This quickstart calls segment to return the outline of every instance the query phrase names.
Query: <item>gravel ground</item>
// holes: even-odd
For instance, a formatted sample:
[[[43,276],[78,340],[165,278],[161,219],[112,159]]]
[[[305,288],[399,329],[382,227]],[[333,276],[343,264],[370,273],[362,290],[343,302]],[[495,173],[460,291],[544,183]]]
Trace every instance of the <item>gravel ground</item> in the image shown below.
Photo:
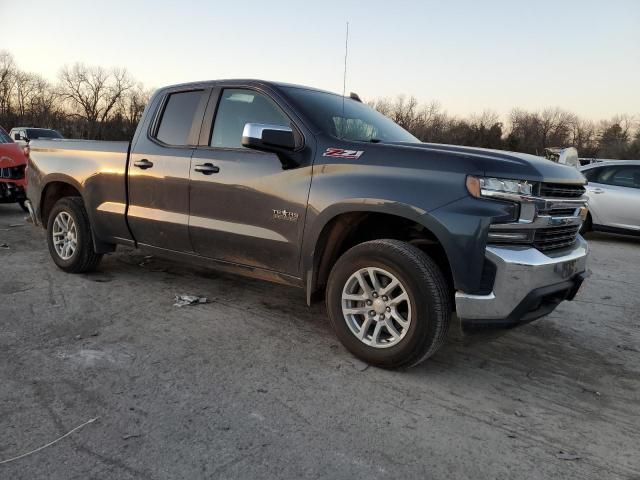
[[[303,291],[181,265],[125,249],[105,258],[97,274],[68,276],[53,265],[45,248],[43,231],[26,224],[18,206],[0,204],[0,242],[11,247],[0,251],[0,462],[45,445],[92,418],[99,418],[57,443],[21,459],[0,465],[0,479],[140,479],[399,478],[441,479],[517,478],[596,479],[640,478],[640,239],[592,235],[591,275],[574,302],[565,302],[552,315],[495,338],[468,340],[452,330],[446,346],[430,361],[407,371],[386,371],[366,366],[349,355],[331,333],[322,305],[306,308]],[[209,304],[179,308],[172,306],[175,293],[207,295]]]

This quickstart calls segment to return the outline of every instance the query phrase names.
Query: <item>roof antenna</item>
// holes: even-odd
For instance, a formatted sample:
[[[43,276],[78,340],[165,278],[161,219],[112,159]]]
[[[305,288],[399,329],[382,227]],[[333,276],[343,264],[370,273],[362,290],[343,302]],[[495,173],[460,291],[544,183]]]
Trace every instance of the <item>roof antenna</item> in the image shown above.
[[[346,122],[345,113],[345,101],[346,89],[347,67],[348,51],[349,29],[349,22],[346,22],[345,52],[344,61],[343,89],[342,96],[342,108],[341,131],[341,138],[345,137],[344,136],[344,126]]]

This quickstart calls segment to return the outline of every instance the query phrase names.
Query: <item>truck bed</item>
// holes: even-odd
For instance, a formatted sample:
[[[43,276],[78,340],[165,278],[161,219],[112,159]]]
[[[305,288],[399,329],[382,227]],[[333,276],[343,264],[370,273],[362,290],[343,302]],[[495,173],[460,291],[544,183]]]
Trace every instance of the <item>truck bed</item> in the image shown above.
[[[38,182],[47,176],[72,185],[77,189],[79,195],[83,197],[96,237],[108,241],[119,239],[131,240],[125,217],[126,209],[126,174],[129,142],[82,140],[65,140],[35,140],[31,142],[30,165],[36,164],[39,168],[32,173],[31,181]],[[47,188],[43,190],[40,198],[29,198],[41,214],[50,206],[46,204],[47,189],[56,188],[53,184],[48,184]],[[31,192],[40,192],[42,188],[34,188]]]

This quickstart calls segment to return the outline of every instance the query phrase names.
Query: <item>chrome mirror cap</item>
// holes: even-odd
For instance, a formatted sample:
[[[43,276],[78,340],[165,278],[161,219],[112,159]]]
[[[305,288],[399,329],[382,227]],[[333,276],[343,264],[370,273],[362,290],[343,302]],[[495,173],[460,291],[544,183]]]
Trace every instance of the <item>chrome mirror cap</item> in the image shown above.
[[[293,131],[291,127],[280,125],[267,124],[255,123],[248,123],[244,126],[242,137],[247,138],[258,140],[263,140],[263,132],[266,130],[276,130],[274,131],[293,133]]]

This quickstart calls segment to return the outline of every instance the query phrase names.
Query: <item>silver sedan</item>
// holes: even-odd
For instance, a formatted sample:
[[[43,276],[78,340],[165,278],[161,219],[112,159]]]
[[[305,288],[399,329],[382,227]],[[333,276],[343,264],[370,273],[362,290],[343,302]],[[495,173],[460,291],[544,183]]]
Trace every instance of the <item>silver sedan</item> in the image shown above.
[[[609,161],[591,164],[580,169],[588,181],[587,190],[589,209],[589,215],[583,226],[582,233],[591,230],[640,235],[640,160],[630,160],[628,161]]]

